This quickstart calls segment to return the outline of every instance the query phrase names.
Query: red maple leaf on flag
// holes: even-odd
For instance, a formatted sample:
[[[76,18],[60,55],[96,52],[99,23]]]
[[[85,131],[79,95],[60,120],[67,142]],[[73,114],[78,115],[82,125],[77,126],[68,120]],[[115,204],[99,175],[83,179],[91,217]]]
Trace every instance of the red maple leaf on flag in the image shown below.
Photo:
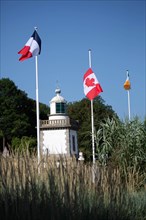
[[[92,86],[94,86],[96,84],[94,83],[95,79],[93,78],[87,78],[85,82],[85,85],[89,87]]]

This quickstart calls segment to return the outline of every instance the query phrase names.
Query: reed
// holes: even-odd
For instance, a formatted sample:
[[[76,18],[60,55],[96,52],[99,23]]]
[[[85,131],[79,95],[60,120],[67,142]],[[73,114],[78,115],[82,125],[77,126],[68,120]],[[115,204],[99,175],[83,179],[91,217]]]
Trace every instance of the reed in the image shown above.
[[[26,153],[16,154],[5,158],[0,155],[0,211],[1,219],[7,220],[12,219],[30,220],[44,219],[42,220],[55,219],[93,219],[102,220],[106,219],[111,220],[142,220],[146,219],[146,202],[145,175],[134,169],[127,169],[124,173],[118,168],[112,168],[96,165],[79,163],[74,160],[68,160],[61,157],[59,159],[59,166],[55,158],[50,160],[50,159],[43,158],[38,166],[35,155],[30,155]],[[93,172],[95,178],[93,183],[93,173]]]
[[[122,122],[117,119],[112,118],[112,119],[109,118],[104,121],[100,123],[100,127],[96,133],[95,141],[96,139],[96,141],[98,161],[102,164],[107,164],[112,163],[117,166],[117,165],[122,169],[133,168],[137,170],[145,171],[146,173],[146,130],[144,122],[142,122],[137,118],[135,118],[129,122],[129,121]]]

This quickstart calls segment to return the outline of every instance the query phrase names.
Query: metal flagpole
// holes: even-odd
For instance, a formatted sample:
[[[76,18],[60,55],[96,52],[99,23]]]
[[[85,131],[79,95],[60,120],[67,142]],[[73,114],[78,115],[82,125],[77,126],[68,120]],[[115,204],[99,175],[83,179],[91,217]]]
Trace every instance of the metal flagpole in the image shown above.
[[[93,100],[91,100],[91,117],[92,131],[92,154],[93,160],[93,164],[95,164],[95,147],[94,134],[94,121],[93,108]]]
[[[39,100],[38,85],[38,56],[35,56],[35,60],[36,72],[36,109],[37,123],[37,149],[38,163],[39,165],[40,159],[40,131],[39,116]],[[37,30],[36,26],[35,29],[36,30]]]
[[[128,89],[127,93],[128,91],[128,109],[129,121],[131,120],[130,105],[130,91]]]
[[[93,100],[91,100],[91,118],[92,132],[92,150],[93,164],[95,164],[95,147],[94,132],[94,122],[93,107]],[[89,68],[91,68],[91,49],[89,49]]]
[[[36,109],[37,113],[36,111],[37,119],[37,149],[38,163],[40,162],[40,145],[39,147],[40,143],[40,132],[39,117],[39,102],[38,87],[38,56],[35,56],[36,73]]]
[[[130,105],[130,87],[127,91],[128,97],[128,112],[129,122],[131,118]],[[129,80],[129,73],[127,69],[127,77]]]

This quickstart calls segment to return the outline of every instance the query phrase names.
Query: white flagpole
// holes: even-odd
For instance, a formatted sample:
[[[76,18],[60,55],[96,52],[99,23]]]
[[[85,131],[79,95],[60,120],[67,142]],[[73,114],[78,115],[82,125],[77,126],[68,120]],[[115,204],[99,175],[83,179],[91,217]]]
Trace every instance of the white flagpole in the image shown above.
[[[38,163],[40,162],[40,145],[39,147],[40,143],[40,132],[39,117],[39,101],[38,86],[38,56],[35,56],[36,73],[36,109],[37,123],[37,149]]]
[[[128,100],[128,112],[129,122],[131,120],[131,116],[130,107],[130,89],[127,90]],[[127,69],[127,78],[129,78],[129,73]]]
[[[128,91],[128,109],[129,121],[131,120],[130,105],[130,91],[128,89],[127,93]]]
[[[39,100],[38,85],[38,56],[35,56],[35,60],[36,74],[36,110],[37,124],[37,151],[38,163],[39,165],[40,159],[40,131],[39,116]],[[37,30],[36,26],[35,29],[36,30]]]
[[[93,160],[93,164],[95,164],[95,147],[94,134],[94,121],[93,108],[93,100],[91,100],[91,117],[92,131],[92,154]]]
[[[93,107],[93,100],[91,100],[91,119],[92,133],[92,150],[93,164],[95,164],[95,146],[94,131],[94,122]],[[89,68],[91,68],[91,49],[89,49]]]

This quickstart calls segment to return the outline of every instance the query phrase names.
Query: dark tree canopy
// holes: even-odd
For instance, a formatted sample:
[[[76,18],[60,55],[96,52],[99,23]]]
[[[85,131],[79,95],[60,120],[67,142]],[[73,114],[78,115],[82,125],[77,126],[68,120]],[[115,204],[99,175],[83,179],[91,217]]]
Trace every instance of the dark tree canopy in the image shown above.
[[[79,120],[78,143],[80,150],[82,150],[88,159],[89,159],[92,153],[91,128],[91,102],[86,98],[85,98],[80,101],[75,102],[71,103],[68,104],[68,113],[70,117],[76,120]],[[107,105],[104,104],[104,100],[99,96],[94,99],[93,103],[94,109],[93,107],[94,113],[94,125],[96,130],[98,130],[100,122],[106,119],[107,118],[117,117],[116,113],[113,110],[111,106]]]
[[[27,97],[27,94],[23,91],[17,88],[13,81],[7,78],[4,78],[0,80],[0,104],[1,102],[0,109],[0,137],[6,140],[6,143],[10,143],[13,137],[17,137],[28,136],[36,137],[36,105],[35,101]],[[41,108],[40,115],[44,118],[45,116],[47,107],[45,105],[41,104]],[[48,110],[49,112],[49,107]]]

